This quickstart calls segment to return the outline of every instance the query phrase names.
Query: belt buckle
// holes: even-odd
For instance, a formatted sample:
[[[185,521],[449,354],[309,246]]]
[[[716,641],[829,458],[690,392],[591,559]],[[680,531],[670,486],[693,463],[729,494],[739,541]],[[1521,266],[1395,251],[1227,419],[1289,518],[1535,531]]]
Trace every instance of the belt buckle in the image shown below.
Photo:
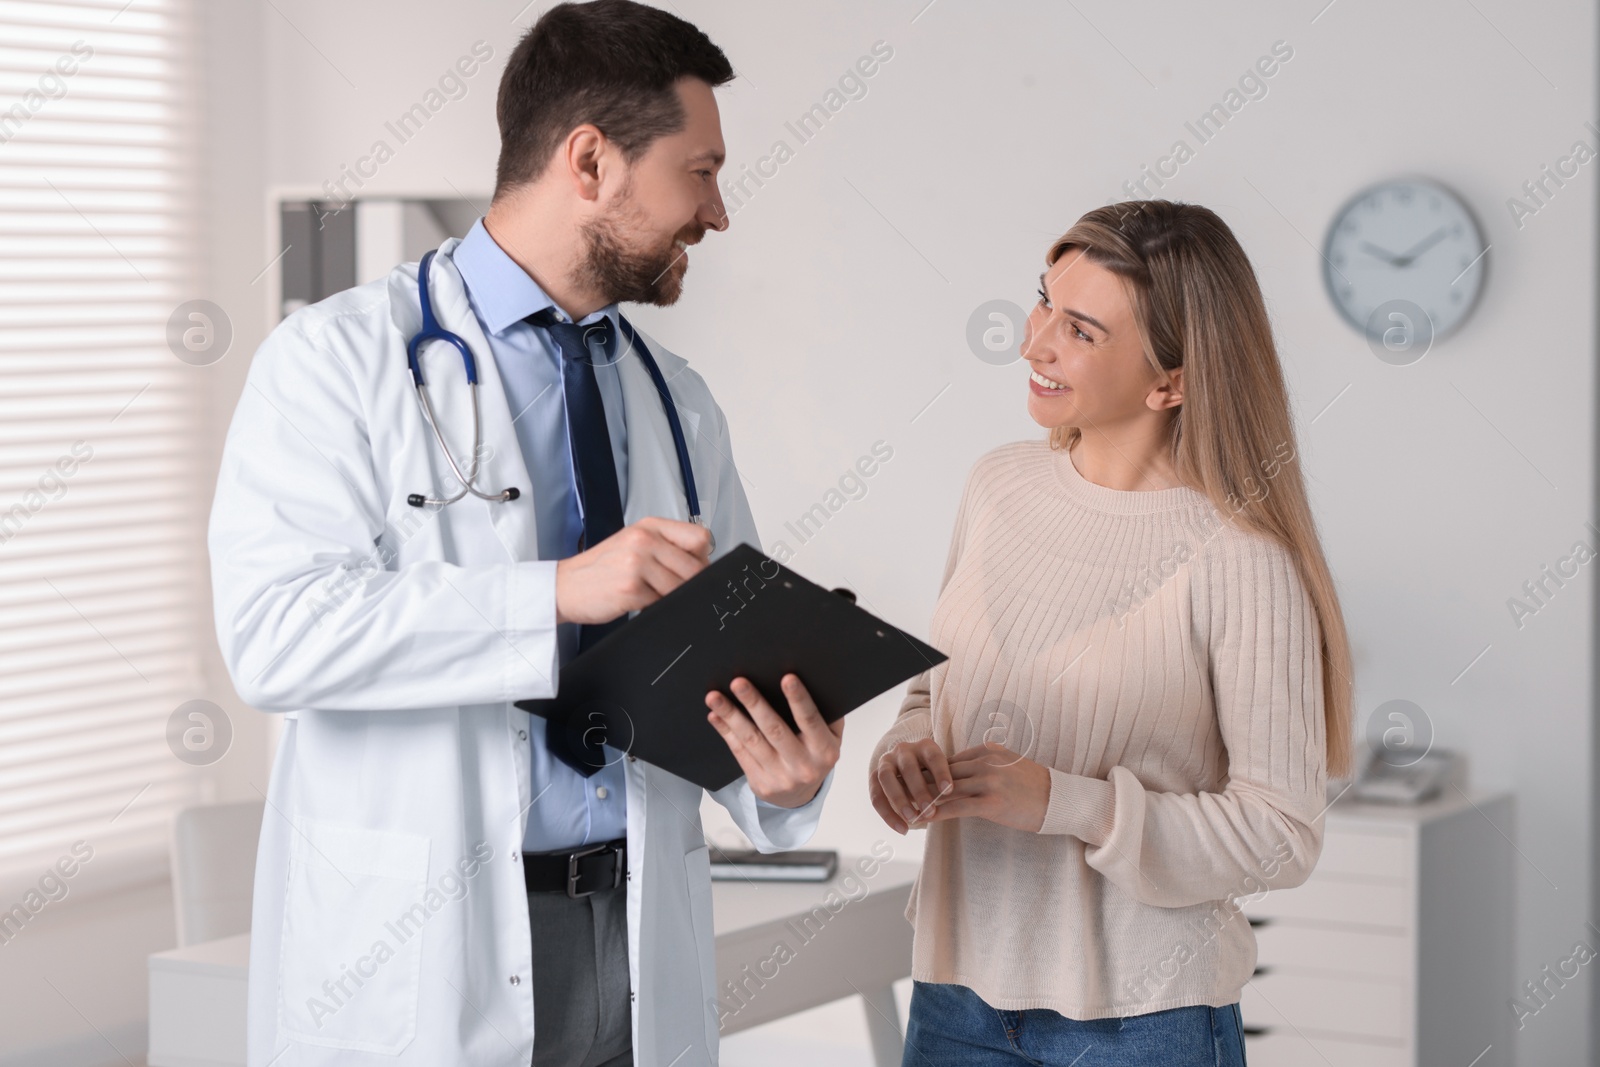
[[[602,844],[571,853],[569,857],[566,893],[569,898],[575,899],[595,893],[599,890],[577,891],[579,877],[578,862],[581,858],[610,851],[614,853],[620,851],[608,843]],[[615,863],[611,888],[615,889],[622,883],[622,863]]]

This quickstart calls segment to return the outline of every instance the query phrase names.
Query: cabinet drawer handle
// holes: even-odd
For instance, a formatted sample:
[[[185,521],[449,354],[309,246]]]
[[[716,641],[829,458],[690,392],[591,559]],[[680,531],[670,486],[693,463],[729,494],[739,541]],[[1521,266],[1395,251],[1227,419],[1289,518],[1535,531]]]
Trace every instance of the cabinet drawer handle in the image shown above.
[[[1258,1037],[1266,1035],[1272,1032],[1272,1028],[1258,1025],[1243,1025],[1241,1028],[1245,1037]]]
[[[1249,917],[1248,920],[1249,925],[1254,928],[1260,928],[1270,925],[1271,921],[1269,918],[1257,917]]]

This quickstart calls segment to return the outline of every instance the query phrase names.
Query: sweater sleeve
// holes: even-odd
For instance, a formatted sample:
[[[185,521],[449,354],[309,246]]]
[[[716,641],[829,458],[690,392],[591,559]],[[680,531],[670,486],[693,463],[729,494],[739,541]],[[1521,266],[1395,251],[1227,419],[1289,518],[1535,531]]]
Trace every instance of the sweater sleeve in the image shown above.
[[[1105,780],[1051,770],[1051,796],[1041,833],[1071,833],[1086,842],[1085,862],[1140,901],[1154,906],[1177,907],[1299,885],[1308,878],[1321,851],[1326,778],[1326,746],[1319,628],[1312,603],[1287,549],[1228,540],[1200,557],[1194,598],[1195,626],[1209,676],[1220,735],[1227,752],[1227,778],[1221,791],[1188,794],[1148,791],[1130,769],[1114,765]]]
[[[889,729],[876,745],[868,761],[869,775],[874,773],[883,754],[899,743],[932,737],[931,704],[932,672],[948,667],[948,660],[936,667],[921,672],[910,680],[900,711]],[[942,595],[952,576],[966,544],[966,531],[976,485],[979,481],[979,461],[969,472],[958,506],[940,589]]]

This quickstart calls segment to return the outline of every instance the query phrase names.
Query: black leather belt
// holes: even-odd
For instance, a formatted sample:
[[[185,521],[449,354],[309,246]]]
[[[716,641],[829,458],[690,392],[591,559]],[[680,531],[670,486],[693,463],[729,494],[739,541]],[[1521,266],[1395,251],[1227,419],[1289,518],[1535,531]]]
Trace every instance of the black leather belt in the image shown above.
[[[529,891],[553,892],[562,891],[573,898],[589,895],[601,890],[619,888],[626,875],[626,837],[600,844],[563,852],[522,854],[526,886]]]

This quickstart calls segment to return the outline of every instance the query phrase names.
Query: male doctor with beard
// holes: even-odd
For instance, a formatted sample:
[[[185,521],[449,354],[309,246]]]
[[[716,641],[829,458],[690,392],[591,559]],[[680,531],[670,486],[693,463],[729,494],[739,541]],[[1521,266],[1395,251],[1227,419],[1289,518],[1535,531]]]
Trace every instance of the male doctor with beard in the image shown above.
[[[248,1061],[253,1067],[342,1064],[688,1067],[716,1063],[718,1036],[710,880],[696,785],[512,706],[514,700],[556,695],[561,664],[740,542],[761,544],[733,461],[727,421],[699,374],[622,319],[617,302],[674,303],[682,288],[687,247],[728,224],[715,179],[725,154],[713,89],[734,77],[724,53],[687,21],[625,0],[554,6],[516,46],[502,78],[496,107],[502,142],[490,212],[423,260],[291,314],[259,347],[227,439],[209,532],[218,640],[241,698],[287,719],[270,782],[256,870],[249,986]],[[843,723],[824,724],[798,677],[783,680],[798,733],[744,680],[707,697],[708,714],[746,774],[714,795],[762,852],[798,847],[813,833],[838,755]],[[414,381],[407,342],[425,329],[419,273],[437,326],[458,336],[477,364],[474,393],[461,349],[445,339],[420,344]],[[681,458],[660,389],[670,391],[687,449]],[[683,458],[698,490],[700,522],[691,519]]]

